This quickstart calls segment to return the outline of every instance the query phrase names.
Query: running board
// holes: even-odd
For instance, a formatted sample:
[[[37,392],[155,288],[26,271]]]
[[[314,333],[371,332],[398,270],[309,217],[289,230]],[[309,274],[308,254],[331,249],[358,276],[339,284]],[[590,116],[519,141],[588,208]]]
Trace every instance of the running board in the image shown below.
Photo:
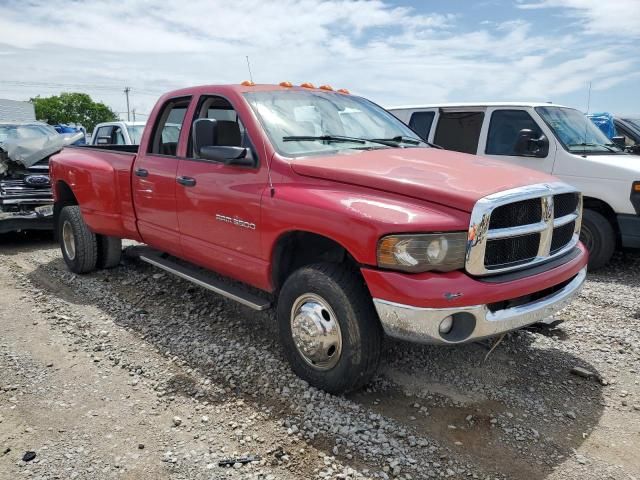
[[[160,253],[145,251],[137,257],[141,260],[157,267],[204,288],[231,299],[255,310],[262,311],[271,307],[270,301],[252,293],[248,292],[237,286],[229,284],[208,274],[204,271],[196,267],[188,267],[164,257]]]

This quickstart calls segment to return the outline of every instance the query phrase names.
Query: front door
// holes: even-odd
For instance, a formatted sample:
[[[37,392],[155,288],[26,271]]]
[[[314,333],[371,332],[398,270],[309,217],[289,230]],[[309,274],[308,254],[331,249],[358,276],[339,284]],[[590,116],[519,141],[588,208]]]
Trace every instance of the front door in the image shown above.
[[[145,153],[140,151],[133,167],[132,178],[132,186],[139,233],[144,241],[156,248],[180,256],[179,228],[176,207],[176,197],[178,161],[178,148],[182,126],[189,103],[188,97],[168,100],[159,113]]]
[[[487,117],[483,129],[479,154],[549,173],[553,172],[556,149],[556,143],[552,134],[535,120],[525,108],[510,107],[488,108]],[[543,135],[547,137],[550,145],[548,151],[544,157],[537,157],[516,152],[516,142],[522,129],[532,130],[535,138],[539,138]]]
[[[254,166],[226,165],[220,162],[198,158],[190,144],[185,158],[179,162],[177,177],[183,183],[178,183],[176,195],[182,250],[185,257],[219,273],[233,277],[250,284],[263,287],[268,270],[268,262],[261,259],[260,236],[262,226],[260,220],[261,198],[268,184],[266,162],[258,156],[241,119],[229,100],[219,96],[201,96],[193,118],[215,118],[218,122],[218,134],[217,145],[232,146],[241,146],[251,149],[255,162]]]

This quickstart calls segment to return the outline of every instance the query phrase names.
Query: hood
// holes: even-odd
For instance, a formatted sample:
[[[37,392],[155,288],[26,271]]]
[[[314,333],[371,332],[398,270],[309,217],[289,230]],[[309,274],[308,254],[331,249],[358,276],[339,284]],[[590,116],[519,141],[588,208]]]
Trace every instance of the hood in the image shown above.
[[[629,154],[608,154],[588,155],[584,156],[572,154],[573,162],[556,162],[556,173],[564,175],[576,175],[575,171],[580,171],[582,176],[591,178],[623,181],[636,180],[640,180],[640,159],[637,155]]]
[[[493,193],[526,185],[557,181],[557,179],[541,172],[479,156],[465,154],[434,148],[390,148],[365,151],[349,150],[334,156],[304,157],[291,160],[292,170],[301,175],[357,185],[409,196],[470,212],[478,199]]]

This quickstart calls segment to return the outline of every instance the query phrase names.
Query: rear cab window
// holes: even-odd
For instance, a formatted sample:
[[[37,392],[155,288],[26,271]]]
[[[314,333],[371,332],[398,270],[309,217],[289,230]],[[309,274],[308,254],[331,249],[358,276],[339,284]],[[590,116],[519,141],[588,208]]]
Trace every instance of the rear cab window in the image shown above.
[[[449,150],[472,154],[476,154],[478,150],[478,144],[484,118],[484,111],[440,111],[439,118],[434,138],[433,143]]]
[[[522,129],[527,129],[532,130],[535,138],[539,138],[543,133],[540,127],[527,111],[514,109],[508,110],[495,110],[491,115],[485,153],[495,155],[523,156],[516,152],[516,143],[518,139],[519,133]]]

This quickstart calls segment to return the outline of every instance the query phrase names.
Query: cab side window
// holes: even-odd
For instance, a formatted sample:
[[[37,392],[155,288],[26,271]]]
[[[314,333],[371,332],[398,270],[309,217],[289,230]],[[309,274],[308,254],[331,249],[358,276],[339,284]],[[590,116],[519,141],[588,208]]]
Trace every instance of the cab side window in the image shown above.
[[[484,116],[484,112],[448,112],[444,111],[440,113],[433,143],[446,149],[464,153],[475,154],[477,153],[479,138]]]
[[[112,139],[112,143],[118,145],[122,145],[126,144],[123,132],[121,126],[120,128],[119,126],[114,128]]]
[[[148,153],[158,155],[176,156],[178,143],[186,112],[189,105],[189,98],[177,99],[169,101],[164,107],[157,119],[154,130]]]
[[[534,138],[539,138],[542,134],[541,129],[529,114],[529,113],[523,110],[497,110],[492,113],[489,129],[485,154],[501,155],[520,156],[522,155],[516,152],[516,144],[518,139],[519,133],[522,129],[528,129],[534,131]]]
[[[252,148],[245,127],[238,114],[229,101],[222,97],[214,96],[208,96],[201,99],[195,113],[194,121],[201,118],[215,119],[217,122],[217,136],[215,145],[220,146],[228,146]],[[192,158],[197,158],[193,151],[193,130],[189,137],[189,143],[187,157]]]
[[[113,126],[102,126],[96,131],[94,144],[99,144],[103,145],[112,143],[112,136]]]
[[[428,112],[414,112],[411,116],[409,123],[409,127],[417,133],[423,140],[427,141],[436,112],[430,111]]]

